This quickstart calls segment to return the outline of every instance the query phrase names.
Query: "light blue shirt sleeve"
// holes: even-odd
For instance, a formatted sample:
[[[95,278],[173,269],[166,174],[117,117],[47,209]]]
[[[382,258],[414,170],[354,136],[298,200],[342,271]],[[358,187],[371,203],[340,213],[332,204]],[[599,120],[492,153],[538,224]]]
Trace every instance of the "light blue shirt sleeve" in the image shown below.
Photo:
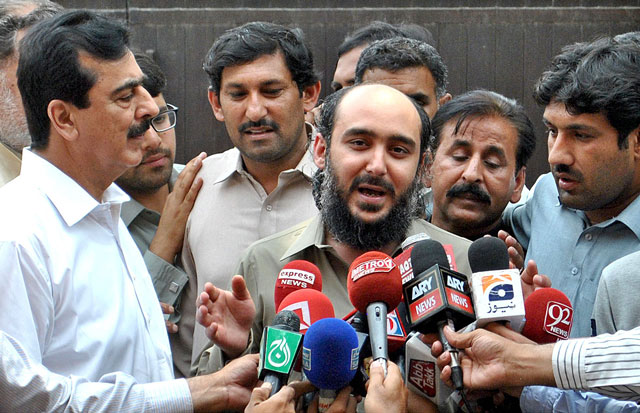
[[[529,386],[524,388],[520,398],[520,404],[521,410],[525,413],[555,413],[586,412],[599,413],[603,412],[610,413],[625,413],[640,412],[640,406],[632,401],[624,401],[610,398],[594,392],[583,392],[568,390],[561,390],[556,388],[541,386]]]

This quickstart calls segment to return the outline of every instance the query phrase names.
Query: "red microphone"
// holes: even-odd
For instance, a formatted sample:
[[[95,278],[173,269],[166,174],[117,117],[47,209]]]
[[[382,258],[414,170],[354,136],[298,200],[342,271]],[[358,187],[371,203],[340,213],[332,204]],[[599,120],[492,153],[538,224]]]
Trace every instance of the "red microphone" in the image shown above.
[[[321,273],[318,267],[309,261],[301,260],[295,260],[286,264],[279,273],[275,284],[274,297],[275,308],[279,308],[282,301],[287,295],[294,291],[302,289],[314,289],[320,291],[322,290],[322,280]]]
[[[391,257],[384,253],[376,251],[372,251],[364,254],[355,259],[350,267],[347,282],[348,293],[350,301],[359,312],[366,313],[373,359],[384,359],[383,366],[386,374],[386,362],[388,358],[387,331],[387,313],[394,310],[402,299],[402,281],[400,272]]]
[[[335,316],[333,305],[327,296],[321,292],[314,289],[301,289],[290,293],[283,299],[278,308],[278,313],[284,310],[292,311],[297,314],[300,319],[300,332],[304,334],[309,327],[315,322],[321,319],[328,318],[334,318]]]
[[[563,340],[568,339],[571,331],[573,312],[571,303],[567,296],[562,292],[554,288],[542,288],[535,291],[526,299],[524,304],[526,321],[521,334],[539,344],[553,343],[561,339]]]

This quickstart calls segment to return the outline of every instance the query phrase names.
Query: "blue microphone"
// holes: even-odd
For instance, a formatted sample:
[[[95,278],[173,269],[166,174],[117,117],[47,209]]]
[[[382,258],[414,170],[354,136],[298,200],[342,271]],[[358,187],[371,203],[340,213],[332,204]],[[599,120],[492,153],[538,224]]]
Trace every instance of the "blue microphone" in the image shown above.
[[[348,323],[340,319],[332,318],[326,318],[317,321],[309,327],[304,337],[302,353],[302,363],[303,371],[310,382],[320,390],[318,412],[326,411],[335,398],[336,392],[349,384],[355,376],[359,362],[359,344],[356,332]]]

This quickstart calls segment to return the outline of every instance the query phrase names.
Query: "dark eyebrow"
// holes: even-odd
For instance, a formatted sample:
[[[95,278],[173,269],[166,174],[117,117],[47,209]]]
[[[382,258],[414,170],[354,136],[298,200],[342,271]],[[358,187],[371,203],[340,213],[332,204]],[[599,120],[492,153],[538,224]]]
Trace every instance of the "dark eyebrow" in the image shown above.
[[[127,81],[122,85],[115,89],[111,94],[112,97],[114,97],[121,92],[128,89],[134,89],[134,88],[142,85],[142,78],[138,79],[132,79]]]
[[[503,148],[500,147],[495,145],[490,145],[485,152],[488,154],[493,154],[497,155],[502,158],[506,159],[506,154]]]
[[[429,104],[430,102],[429,96],[425,94],[421,93],[415,93],[417,94],[412,94],[406,95],[409,97],[420,103],[424,102],[424,104]]]
[[[261,87],[277,85],[286,85],[285,81],[281,79],[270,79],[263,82],[261,82],[259,86]],[[246,87],[246,85],[242,83],[235,82],[233,83],[229,83],[224,86],[226,88],[230,88],[241,89]]]
[[[582,131],[587,132],[591,134],[597,135],[601,134],[599,130],[590,126],[578,123],[575,123],[567,125],[566,129],[574,131]],[[545,118],[543,116],[543,122],[547,127],[551,126],[555,126]]]
[[[355,127],[346,130],[343,135],[344,137],[359,136],[365,135],[366,136],[377,136],[374,132],[368,129]],[[416,146],[416,142],[412,139],[403,135],[394,134],[394,135],[389,136],[389,141],[398,142],[402,143],[414,150]]]

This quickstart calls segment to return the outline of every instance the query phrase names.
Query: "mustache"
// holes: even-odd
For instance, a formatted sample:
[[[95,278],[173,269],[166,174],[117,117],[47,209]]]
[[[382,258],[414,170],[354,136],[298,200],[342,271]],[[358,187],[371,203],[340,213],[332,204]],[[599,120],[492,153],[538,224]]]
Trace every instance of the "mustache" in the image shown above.
[[[244,133],[247,129],[257,127],[268,127],[273,128],[274,132],[278,132],[280,128],[278,124],[271,120],[263,118],[258,121],[249,121],[242,124],[238,127],[239,133]]]
[[[158,148],[147,151],[143,156],[142,161],[141,159],[141,164],[147,161],[147,159],[158,154],[162,154],[171,159],[172,155],[172,153],[170,149],[162,147],[158,147]]]
[[[395,190],[392,184],[386,180],[382,178],[374,176],[368,175],[362,175],[356,177],[353,181],[349,189],[349,193],[357,190],[359,185],[364,184],[378,186],[382,188],[392,195],[392,197],[395,197]]]
[[[131,138],[142,135],[143,134],[150,128],[150,119],[146,119],[144,120],[138,124],[132,125],[129,129],[127,134],[127,138]]]
[[[464,194],[469,194],[471,195],[481,202],[487,203],[491,203],[491,198],[489,194],[485,191],[478,185],[473,183],[465,183],[454,186],[447,191],[446,196],[448,198],[457,197]]]
[[[559,164],[553,166],[552,171],[554,175],[557,174],[561,173],[568,176],[570,179],[578,181],[582,181],[583,177],[582,173],[573,169],[569,166],[565,164]]]

